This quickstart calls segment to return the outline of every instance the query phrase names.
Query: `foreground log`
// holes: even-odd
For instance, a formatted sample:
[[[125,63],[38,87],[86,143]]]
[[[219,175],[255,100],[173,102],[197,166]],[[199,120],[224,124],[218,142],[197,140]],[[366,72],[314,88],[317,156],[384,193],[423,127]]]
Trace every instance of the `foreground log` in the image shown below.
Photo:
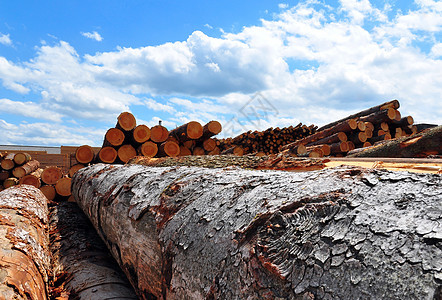
[[[370,147],[358,153],[353,154],[352,157],[426,157],[430,155],[438,155],[442,154],[442,126],[438,126],[427,130],[415,135],[407,137],[391,140],[388,141],[376,146]]]
[[[73,178],[73,194],[79,205],[88,216],[142,299],[368,299],[439,299],[441,292],[440,273],[442,269],[441,187],[439,175],[425,175],[352,168],[337,168],[305,173],[194,168],[158,168],[135,165],[113,166],[99,164],[79,170]]]
[[[53,268],[56,285],[52,291],[52,297],[54,298],[63,296],[70,299],[137,299],[135,293],[116,262],[109,253],[106,247],[98,236],[87,218],[79,208],[76,203],[67,202],[63,202],[51,209],[50,216],[50,248],[53,259]]]
[[[24,299],[41,300],[48,299],[48,285],[51,272],[50,269],[50,256],[48,246],[48,211],[45,197],[37,188],[26,185],[20,185],[0,192],[0,299]]]

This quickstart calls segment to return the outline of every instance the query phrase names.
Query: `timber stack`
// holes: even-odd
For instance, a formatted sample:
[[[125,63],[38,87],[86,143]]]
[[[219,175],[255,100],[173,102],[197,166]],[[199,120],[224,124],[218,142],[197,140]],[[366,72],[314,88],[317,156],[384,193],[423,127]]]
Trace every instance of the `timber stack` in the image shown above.
[[[293,155],[299,155],[298,148],[305,147],[307,151],[299,156],[319,157],[328,156],[334,156],[339,157],[346,156],[349,151],[360,148],[366,148],[393,139],[405,138],[418,132],[417,126],[413,125],[414,121],[412,116],[402,117],[398,109],[400,105],[398,100],[392,100],[365,110],[359,112],[321,127],[313,134],[282,147],[281,150],[286,151]]]
[[[118,117],[116,126],[107,130],[102,146],[99,152],[95,157],[93,150],[90,146],[81,146],[85,148],[78,150],[75,155],[78,162],[83,166],[94,162],[109,163],[126,163],[132,158],[136,156],[157,157],[172,157],[192,155],[207,155],[219,154],[220,150],[217,146],[216,142],[212,137],[221,132],[222,128],[221,124],[217,121],[211,121],[203,126],[198,122],[194,121],[189,122],[169,131],[167,128],[159,124],[150,128],[145,125],[137,125],[135,117],[130,112],[123,112]]]
[[[317,126],[312,125],[308,126],[299,123],[299,125],[282,128],[270,128],[264,131],[249,131],[241,134],[233,138],[219,139],[217,140],[217,144],[221,151],[221,154],[231,154],[241,156],[241,155],[252,154],[259,156],[275,154],[281,151],[284,146],[315,133]],[[299,149],[299,153],[303,152],[303,149]]]
[[[40,164],[38,160],[33,159],[30,154],[23,152],[11,153],[0,153],[0,190],[6,189],[13,186],[24,184],[33,186],[41,190],[41,191],[50,201],[68,199],[71,195],[71,179],[74,173],[70,170],[69,174],[63,174],[62,169],[56,166],[48,166],[45,168],[40,168]],[[70,168],[73,170],[76,168]]]

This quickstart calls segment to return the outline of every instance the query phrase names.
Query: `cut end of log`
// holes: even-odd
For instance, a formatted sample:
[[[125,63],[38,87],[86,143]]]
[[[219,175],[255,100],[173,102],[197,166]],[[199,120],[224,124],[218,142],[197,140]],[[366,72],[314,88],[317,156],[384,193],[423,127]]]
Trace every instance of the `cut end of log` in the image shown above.
[[[339,132],[338,135],[338,139],[342,142],[348,141],[347,140],[347,134],[344,132]]]
[[[400,106],[400,104],[398,100],[395,99],[386,103],[382,106],[381,105],[380,110],[389,109],[389,108],[398,109]]]
[[[366,130],[366,126],[365,122],[361,121],[358,121],[357,123],[357,127],[359,131],[364,131]]]
[[[14,163],[13,159],[8,159],[6,158],[2,160],[0,164],[3,170],[12,170],[15,166],[15,161]]]
[[[125,139],[125,135],[124,134],[120,129],[115,128],[111,128],[106,132],[105,137],[105,141],[106,141],[113,146],[118,146],[122,145]]]
[[[151,135],[151,133],[150,128],[145,125],[139,125],[134,129],[133,134],[133,138],[135,142],[139,143],[143,143],[149,140]]]
[[[126,131],[130,131],[136,127],[136,120],[134,116],[129,112],[122,112],[118,117],[118,121],[117,126]]]
[[[219,134],[222,130],[222,126],[220,122],[213,120],[206,124],[203,129],[204,133],[208,131],[209,132],[213,135],[215,135]]]
[[[15,153],[13,161],[14,159],[15,164],[20,165],[22,165],[31,160],[31,155],[27,153],[19,152],[21,153]]]
[[[161,143],[168,139],[169,133],[169,131],[164,127],[160,125],[157,125],[151,128],[151,140],[156,143]]]
[[[103,147],[100,151],[98,157],[99,155],[99,160],[104,163],[114,163],[117,158],[117,151],[112,147]]]
[[[193,150],[193,155],[205,155],[205,152],[203,148],[199,147],[195,147]]]
[[[94,157],[94,152],[92,147],[88,145],[85,145],[78,147],[76,151],[75,156],[78,162],[83,164],[87,164],[93,161]]]
[[[189,148],[188,148],[184,146],[180,146],[180,152],[179,156],[188,156],[192,155],[192,153]],[[219,149],[218,150],[219,152]]]
[[[84,168],[86,166],[82,164],[76,164],[72,166],[69,170],[69,177],[71,177],[72,178],[76,172],[80,169]]]
[[[39,188],[40,190],[45,196],[49,201],[53,201],[55,199],[56,195],[56,191],[54,186],[50,185],[44,185],[46,186],[42,186]]]
[[[41,179],[45,184],[52,185],[56,184],[58,180],[60,180],[62,177],[62,170],[59,168],[55,166],[51,166],[44,169],[41,175]]]
[[[149,141],[147,141],[140,146],[139,150],[139,154],[143,156],[149,157],[153,157],[157,154],[158,150],[158,147],[156,143]]]
[[[167,141],[163,143],[162,143],[159,148],[159,152],[160,156],[164,156],[175,157],[179,155],[180,153],[180,148],[178,144],[176,142],[172,141]]]
[[[41,183],[40,178],[34,175],[30,174],[25,176],[24,176],[19,180],[19,184],[24,184],[33,186],[37,188],[39,188],[41,187]]]
[[[194,121],[190,121],[192,122],[187,123],[187,128],[186,133],[188,138],[193,139],[199,139],[203,134],[203,129],[202,125],[198,122]]]
[[[71,178],[66,177],[59,179],[55,186],[56,193],[60,195],[60,196],[67,197],[71,195]]]
[[[136,151],[134,147],[128,144],[120,147],[117,152],[118,156],[118,157],[123,163],[127,163],[129,160],[137,155]]]
[[[210,138],[206,140],[203,143],[203,148],[207,151],[209,152],[215,149],[216,145],[216,141],[214,139]]]
[[[357,129],[358,125],[358,123],[355,119],[351,119],[347,121],[347,123],[352,130],[353,130]]]

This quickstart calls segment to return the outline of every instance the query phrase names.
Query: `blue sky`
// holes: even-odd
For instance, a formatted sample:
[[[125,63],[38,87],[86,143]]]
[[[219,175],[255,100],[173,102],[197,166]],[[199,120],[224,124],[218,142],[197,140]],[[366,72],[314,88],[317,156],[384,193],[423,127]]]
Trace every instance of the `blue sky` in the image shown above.
[[[235,135],[245,130],[294,125],[298,123],[321,125],[362,109],[393,99],[400,100],[402,115],[412,115],[416,122],[442,124],[442,118],[442,2],[430,0],[403,1],[359,0],[318,1],[174,1],[0,1],[0,129],[4,134],[0,136],[0,144],[43,145],[101,145],[105,131],[114,125],[119,112],[132,111],[140,124],[155,125],[160,119],[170,129],[191,120],[204,123],[214,119],[221,121],[226,129],[221,136]]]

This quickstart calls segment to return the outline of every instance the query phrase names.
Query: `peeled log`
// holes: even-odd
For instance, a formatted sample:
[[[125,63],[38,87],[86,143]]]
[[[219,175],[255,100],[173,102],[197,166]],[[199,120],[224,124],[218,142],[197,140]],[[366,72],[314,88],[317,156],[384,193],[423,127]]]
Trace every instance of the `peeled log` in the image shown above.
[[[50,248],[53,258],[53,267],[57,285],[53,291],[53,296],[65,294],[71,298],[80,299],[138,299],[135,293],[119,267],[100,238],[97,234],[87,218],[83,213],[76,203],[67,202],[63,202],[52,208],[50,214]]]
[[[430,155],[442,155],[442,126],[438,126],[423,132],[407,137],[391,140],[382,144],[368,148],[365,150],[351,156],[352,157],[426,157]]]
[[[301,173],[274,171],[252,171],[236,169],[212,169],[189,167],[148,167],[136,165],[114,166],[99,164],[78,170],[73,179],[73,194],[80,207],[88,216],[142,299],[420,299],[439,299],[441,291],[440,275],[442,270],[442,229],[440,225],[442,212],[442,193],[441,176],[434,175],[352,168],[337,168]]]
[[[48,233],[48,211],[45,197],[37,188],[26,185],[20,185],[0,192],[0,299],[22,299],[43,300],[48,299],[48,283],[51,275]]]

